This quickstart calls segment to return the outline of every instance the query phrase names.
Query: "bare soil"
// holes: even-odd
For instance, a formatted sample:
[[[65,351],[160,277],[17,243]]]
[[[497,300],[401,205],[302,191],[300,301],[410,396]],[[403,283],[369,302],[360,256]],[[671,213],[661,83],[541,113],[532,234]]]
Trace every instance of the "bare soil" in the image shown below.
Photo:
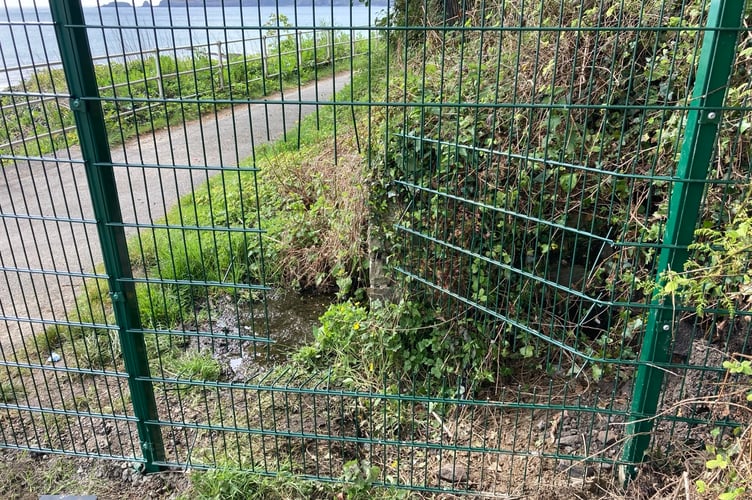
[[[183,471],[173,471],[147,475],[141,474],[128,462],[75,457],[11,450],[0,450],[0,495],[7,500],[36,499],[41,495],[96,495],[99,500],[134,499],[173,499],[189,487],[189,476]]]

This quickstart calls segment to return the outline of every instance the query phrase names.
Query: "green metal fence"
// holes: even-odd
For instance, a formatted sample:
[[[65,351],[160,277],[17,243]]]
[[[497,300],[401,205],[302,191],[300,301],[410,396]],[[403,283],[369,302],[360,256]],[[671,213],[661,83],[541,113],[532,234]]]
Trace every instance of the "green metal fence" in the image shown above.
[[[400,1],[390,6],[316,7],[308,21],[281,6],[179,5],[91,9],[74,2],[53,0],[49,8],[6,5],[0,28],[13,36],[0,47],[6,82],[0,79],[2,222],[0,445],[10,448],[138,461],[150,472],[165,467],[234,467],[263,474],[289,472],[324,481],[366,479],[369,483],[428,491],[524,495],[551,489],[564,492],[634,475],[647,450],[678,451],[745,424],[744,402],[719,409],[712,399],[733,386],[721,364],[729,355],[750,353],[747,266],[713,284],[711,271],[688,275],[707,289],[708,303],[682,302],[679,290],[662,295],[659,288],[690,258],[710,268],[715,232],[747,212],[741,203],[749,191],[752,56],[749,7],[734,1]],[[374,220],[398,284],[447,325],[446,345],[482,361],[416,384],[401,376],[365,391],[329,372],[271,368],[266,253],[257,177],[260,145],[279,138],[301,143],[300,119],[311,113],[334,130],[332,155],[339,155],[338,115],[351,117],[363,161],[371,175]],[[242,39],[277,38],[257,50],[246,42],[226,60],[202,48]],[[336,93],[365,70],[368,89]],[[239,375],[218,359],[252,366]],[[354,23],[357,8],[367,21]]]

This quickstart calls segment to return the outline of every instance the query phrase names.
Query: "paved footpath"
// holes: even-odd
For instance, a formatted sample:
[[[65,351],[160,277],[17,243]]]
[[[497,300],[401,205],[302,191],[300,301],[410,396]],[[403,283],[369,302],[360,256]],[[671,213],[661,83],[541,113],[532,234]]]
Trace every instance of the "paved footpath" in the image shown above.
[[[55,153],[44,161],[20,161],[0,169],[0,316],[0,359],[12,360],[12,351],[22,349],[20,339],[43,329],[45,321],[65,321],[74,309],[74,299],[81,286],[84,276],[101,263],[101,251],[96,234],[87,183],[78,146]],[[209,113],[199,120],[140,136],[112,149],[113,163],[126,165],[115,168],[123,220],[129,222],[149,223],[160,219],[178,199],[206,180],[206,170],[154,168],[175,165],[208,166],[234,166],[252,155],[252,147],[278,139],[286,129],[290,140],[296,139],[296,123],[301,117],[316,111],[316,105],[283,104],[243,104],[215,113]],[[268,97],[272,101],[326,101],[349,81],[349,75],[345,74]],[[12,321],[11,317],[29,318],[34,321]],[[126,228],[126,233],[134,233],[134,228]]]

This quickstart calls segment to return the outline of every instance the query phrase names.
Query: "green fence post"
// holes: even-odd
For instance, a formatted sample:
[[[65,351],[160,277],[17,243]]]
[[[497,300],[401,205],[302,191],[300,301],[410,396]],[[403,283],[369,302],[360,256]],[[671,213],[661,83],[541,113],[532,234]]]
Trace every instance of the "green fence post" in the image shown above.
[[[143,334],[132,331],[140,329],[139,311],[133,282],[127,281],[132,275],[124,231],[121,225],[122,219],[102,107],[100,102],[96,77],[85,26],[85,21],[80,2],[68,0],[51,0],[50,7],[71,100],[70,106],[74,113],[79,140],[103,254],[103,259],[109,279],[110,294],[117,323],[124,362],[128,374],[134,414],[138,420],[137,426],[147,472],[159,470],[154,461],[164,461],[164,448],[160,429],[157,425],[146,423],[156,421],[158,417],[146,352]]]
[[[693,107],[688,114],[684,140],[676,176],[677,180],[672,192],[663,244],[657,267],[657,279],[660,285],[662,275],[667,269],[682,270],[688,255],[687,247],[693,240],[705,185],[702,181],[706,178],[715,147],[721,116],[721,112],[735,57],[737,40],[745,2],[737,0],[713,0],[710,5],[692,100]],[[654,296],[642,345],[631,406],[631,420],[627,427],[627,438],[623,454],[624,465],[620,469],[620,478],[626,482],[636,473],[635,464],[641,461],[648,446],[662,386],[664,371],[660,365],[669,361],[669,349],[672,338],[674,312],[671,302]]]

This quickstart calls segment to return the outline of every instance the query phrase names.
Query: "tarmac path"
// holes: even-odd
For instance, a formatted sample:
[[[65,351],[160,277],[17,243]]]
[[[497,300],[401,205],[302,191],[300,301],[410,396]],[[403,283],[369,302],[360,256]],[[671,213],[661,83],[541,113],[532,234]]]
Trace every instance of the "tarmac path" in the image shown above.
[[[102,260],[87,183],[79,148],[75,145],[38,161],[16,160],[15,164],[0,167],[0,335],[0,358],[11,360],[14,352],[24,348],[20,340],[54,322],[68,321],[75,306],[75,298],[83,281]],[[285,131],[295,141],[296,123],[301,117],[316,111],[316,106],[307,104],[237,104],[220,112],[205,114],[201,119],[141,135],[111,150],[123,218],[126,223],[151,223],[162,217],[180,198],[205,181],[216,170],[208,171],[201,167],[234,166],[251,156],[253,147],[280,138]],[[349,81],[349,74],[343,74],[269,96],[268,101],[327,101]],[[135,228],[126,227],[126,235],[135,233]],[[195,167],[173,169],[173,165]]]

